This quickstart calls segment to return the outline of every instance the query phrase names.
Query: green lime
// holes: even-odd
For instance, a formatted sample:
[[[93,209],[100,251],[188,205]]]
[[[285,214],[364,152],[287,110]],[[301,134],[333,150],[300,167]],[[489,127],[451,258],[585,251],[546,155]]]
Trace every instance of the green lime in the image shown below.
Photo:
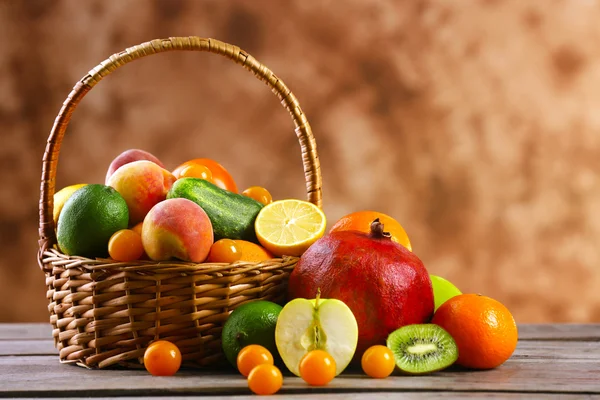
[[[117,231],[128,227],[129,214],[127,204],[121,195],[113,187],[97,184],[91,184],[85,186],[73,193],[65,203],[58,219],[57,234],[57,240],[60,248],[66,255],[75,255],[87,257],[106,257],[108,253],[108,243],[112,235]]]
[[[235,367],[237,367],[237,356],[241,349],[248,345],[253,344],[261,345],[270,351],[276,361],[279,359],[275,339],[275,329],[278,317],[282,309],[281,305],[268,301],[263,300],[250,302],[235,309],[230,315],[223,328],[222,335],[222,344],[225,355],[229,362]]]

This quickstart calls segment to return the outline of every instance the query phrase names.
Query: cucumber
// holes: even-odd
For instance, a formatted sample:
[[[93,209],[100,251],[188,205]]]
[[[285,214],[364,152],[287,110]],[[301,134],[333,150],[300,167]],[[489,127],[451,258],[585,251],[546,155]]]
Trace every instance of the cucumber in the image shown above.
[[[257,243],[254,226],[255,219],[264,205],[251,198],[222,189],[203,179],[188,177],[176,180],[166,198],[185,198],[194,202],[204,209],[212,223],[215,241],[223,238],[247,240]]]

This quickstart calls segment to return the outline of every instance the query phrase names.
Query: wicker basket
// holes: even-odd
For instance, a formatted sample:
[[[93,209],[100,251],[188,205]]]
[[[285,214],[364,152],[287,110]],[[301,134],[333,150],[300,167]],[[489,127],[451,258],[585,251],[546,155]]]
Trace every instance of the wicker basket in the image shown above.
[[[124,263],[106,259],[92,259],[65,255],[57,250],[53,213],[56,170],[61,143],[72,114],[85,94],[103,78],[126,63],[156,53],[175,50],[205,51],[222,55],[245,67],[268,85],[291,115],[301,147],[308,200],[321,207],[321,176],[315,141],[308,122],[292,92],[266,67],[238,47],[212,39],[193,37],[178,37],[151,41],[127,49],[103,61],[76,84],[61,108],[50,134],[43,159],[40,205],[39,247],[38,260],[47,280],[50,319],[55,342],[61,362],[74,363],[82,366],[102,368],[117,365],[138,368],[148,343],[159,338],[172,341],[180,347],[185,365],[198,367],[214,366],[223,361],[220,338],[222,327],[230,312],[240,305],[253,300],[264,299],[279,302],[284,300],[287,279],[298,259],[294,257],[282,257],[259,263],[237,262],[232,264],[140,261]]]

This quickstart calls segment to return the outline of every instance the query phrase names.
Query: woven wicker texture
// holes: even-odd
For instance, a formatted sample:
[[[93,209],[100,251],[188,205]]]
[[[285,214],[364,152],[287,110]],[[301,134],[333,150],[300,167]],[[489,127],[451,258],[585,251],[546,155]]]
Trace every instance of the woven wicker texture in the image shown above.
[[[212,39],[193,37],[180,37],[154,40],[127,49],[110,57],[94,68],[76,84],[61,108],[50,134],[43,159],[40,199],[39,242],[38,261],[45,274],[48,291],[50,321],[54,328],[53,335],[62,362],[76,363],[83,366],[102,368],[117,364],[131,367],[138,366],[148,343],[159,338],[172,341],[180,347],[185,365],[193,366],[212,366],[223,361],[220,338],[222,326],[233,309],[249,301],[264,299],[279,302],[283,301],[287,279],[298,259],[294,257],[283,257],[259,263],[239,262],[231,264],[138,261],[127,263],[116,263],[112,260],[66,256],[56,249],[55,228],[52,215],[57,163],[62,140],[73,112],[86,93],[103,78],[128,62],[156,53],[177,50],[205,51],[223,55],[248,69],[268,85],[291,115],[301,148],[308,200],[321,207],[321,177],[316,145],[310,126],[295,97],[285,84],[266,67],[238,47]]]

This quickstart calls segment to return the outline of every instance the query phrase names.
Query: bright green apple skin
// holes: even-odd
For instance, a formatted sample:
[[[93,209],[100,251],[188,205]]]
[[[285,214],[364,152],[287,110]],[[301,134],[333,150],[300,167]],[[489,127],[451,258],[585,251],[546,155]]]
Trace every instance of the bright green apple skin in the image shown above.
[[[439,276],[434,275],[430,275],[431,280],[433,288],[434,296],[435,311],[445,302],[451,298],[463,293],[453,284],[447,280]]]

